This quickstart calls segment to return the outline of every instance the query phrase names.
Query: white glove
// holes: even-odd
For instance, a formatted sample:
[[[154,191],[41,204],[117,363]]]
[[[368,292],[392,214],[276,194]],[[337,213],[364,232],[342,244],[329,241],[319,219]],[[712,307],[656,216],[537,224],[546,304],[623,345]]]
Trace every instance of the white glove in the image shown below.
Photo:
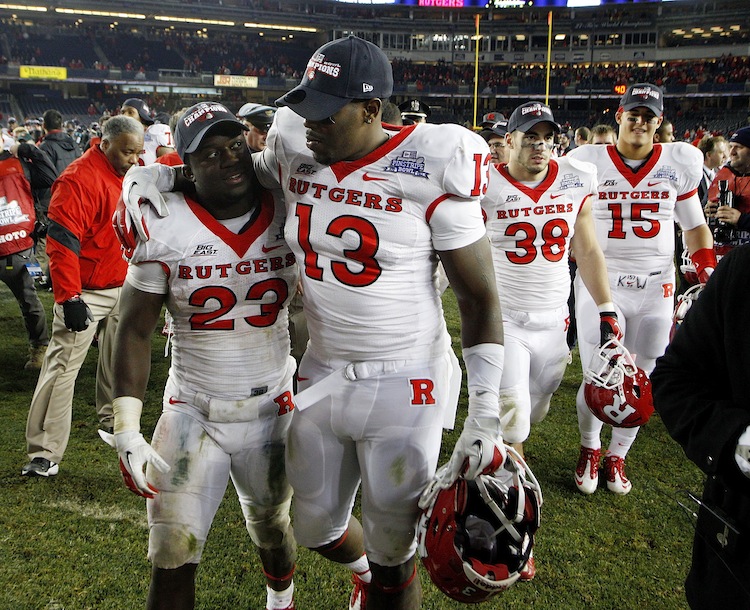
[[[456,443],[452,455],[440,477],[439,486],[443,489],[448,489],[459,476],[471,481],[480,474],[488,474],[494,472],[500,468],[506,459],[506,450],[502,440],[499,418],[471,416],[471,406],[470,413],[465,422],[463,430]]]
[[[144,224],[140,206],[142,200],[148,201],[160,217],[164,217],[170,214],[161,192],[168,192],[173,189],[175,180],[175,171],[172,167],[158,163],[145,166],[132,166],[123,179],[122,192],[122,197],[125,207],[124,215],[121,211],[121,216],[118,220],[118,224],[124,225],[124,233],[128,233],[134,228],[139,237],[143,241],[148,241],[149,237],[147,229]]]
[[[750,478],[750,426],[748,426],[739,438],[735,451],[735,461],[741,471],[746,477]]]
[[[99,434],[106,443],[117,450],[119,458],[120,468],[126,486],[136,494],[148,498],[153,498],[159,491],[146,481],[144,470],[146,464],[150,462],[159,472],[164,473],[169,472],[170,467],[146,441],[140,432],[130,431],[111,434],[99,429]]]

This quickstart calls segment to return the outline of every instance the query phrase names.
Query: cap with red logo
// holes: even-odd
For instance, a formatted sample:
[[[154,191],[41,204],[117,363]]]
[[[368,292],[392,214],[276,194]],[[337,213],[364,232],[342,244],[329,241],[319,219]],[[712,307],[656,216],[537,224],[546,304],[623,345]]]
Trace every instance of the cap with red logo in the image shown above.
[[[661,88],[655,85],[648,83],[638,83],[630,86],[620,100],[620,108],[625,111],[628,111],[638,107],[644,107],[649,109],[657,116],[663,115],[663,92]]]
[[[508,121],[507,128],[508,133],[519,131],[525,133],[539,123],[544,122],[548,122],[552,124],[554,130],[560,132],[560,127],[556,122],[550,107],[538,101],[532,101],[524,104],[516,108],[511,115]]]
[[[185,160],[185,155],[196,151],[200,145],[203,138],[207,135],[208,131],[220,124],[236,124],[237,134],[248,129],[239,119],[222,104],[215,102],[201,102],[189,108],[180,116],[175,129],[175,148],[181,159]]]
[[[329,42],[318,49],[309,60],[302,80],[299,85],[275,101],[277,106],[287,106],[304,118],[313,121],[320,121],[328,118],[354,99],[388,98],[393,90],[393,78],[391,65],[387,57],[379,47],[358,37],[351,36]]]

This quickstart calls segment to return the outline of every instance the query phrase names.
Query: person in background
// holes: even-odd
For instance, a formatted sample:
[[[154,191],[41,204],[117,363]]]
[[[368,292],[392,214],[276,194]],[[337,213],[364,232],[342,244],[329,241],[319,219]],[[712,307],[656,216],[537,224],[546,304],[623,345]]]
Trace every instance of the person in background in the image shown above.
[[[680,222],[690,255],[700,281],[704,283],[716,265],[711,234],[706,224],[697,194],[702,165],[700,152],[689,143],[654,144],[654,134],[663,120],[663,90],[651,83],[637,83],[628,87],[615,114],[619,130],[616,146],[585,146],[570,152],[571,159],[594,163],[598,171],[598,197],[592,204],[598,241],[605,256],[615,308],[624,336],[621,342],[635,357],[635,364],[647,374],[653,370],[656,358],[662,355],[668,343],[674,307],[675,278],[674,261],[674,221]],[[574,478],[580,493],[590,494],[597,490],[600,466],[602,422],[589,410],[584,397],[585,383],[581,383],[577,397],[577,408],[581,445]],[[626,495],[633,487],[625,472],[625,458],[637,435],[638,428],[613,427],[609,448],[604,457],[604,472],[608,491]],[[579,272],[575,282],[579,348],[583,370],[589,367],[600,339],[599,325],[594,324],[596,304],[583,283]]]
[[[488,129],[482,129],[479,134],[488,144],[491,153],[492,163],[496,165],[509,162],[509,148],[506,139],[508,121],[499,121]]]
[[[49,188],[57,177],[55,168],[48,156],[30,142],[16,142],[9,136],[3,135],[3,148],[0,154],[0,234],[4,237],[0,243],[0,278],[8,287],[19,304],[29,340],[28,358],[24,365],[25,370],[40,370],[49,341],[49,335],[45,311],[37,293],[32,273],[35,265],[32,250],[34,243],[33,237],[38,227],[35,212],[35,203],[32,190]]]
[[[729,138],[729,161],[718,169],[709,188],[705,210],[707,216],[715,229],[717,253],[723,255],[733,247],[750,242],[750,127],[741,127]],[[720,205],[720,182],[726,182],[727,191],[731,194],[732,205]]]
[[[659,126],[654,135],[654,143],[674,143],[676,139],[674,132],[673,124],[668,119],[664,119]]]
[[[140,157],[143,165],[148,165],[155,162],[160,157],[174,151],[174,142],[172,133],[169,125],[156,121],[145,101],[137,98],[128,98],[121,104],[121,113],[138,121],[142,124],[144,131],[144,149]]]
[[[596,168],[592,164],[551,156],[555,138],[560,129],[548,105],[531,101],[513,110],[507,125],[508,164],[491,166],[488,190],[482,200],[488,235],[491,242],[495,275],[502,306],[505,337],[506,361],[500,388],[502,437],[523,456],[523,443],[528,437],[532,424],[542,421],[548,413],[552,396],[562,381],[569,355],[566,338],[569,316],[567,305],[571,282],[568,266],[568,252],[573,249],[579,262],[579,272],[599,309],[596,322],[605,325],[602,340],[619,333],[603,255],[596,239],[591,212],[591,201],[597,190]],[[533,556],[521,572],[521,580],[532,580],[536,567]]]
[[[417,99],[412,99],[401,103],[398,107],[400,111],[403,124],[407,125],[417,123],[426,123],[431,114],[431,109],[429,105]]]
[[[575,129],[574,141],[575,147],[579,147],[588,143],[591,136],[591,130],[587,127],[583,126]]]
[[[716,608],[750,608],[750,540],[746,534],[750,516],[750,406],[747,395],[747,363],[750,359],[750,246],[740,246],[725,256],[678,328],[663,357],[659,358],[651,375],[654,406],[669,433],[682,447],[686,456],[706,475],[702,498],[691,498],[690,507],[697,516],[693,541],[692,560],[685,584],[685,593],[689,606],[694,610],[712,610]]]
[[[617,132],[611,125],[603,124],[598,124],[592,128],[588,144],[605,145],[615,145],[617,142]]]
[[[62,173],[67,166],[82,155],[81,149],[72,137],[62,129],[62,116],[60,112],[54,109],[48,109],[43,116],[43,125],[44,135],[38,147],[47,154],[55,166],[58,175]],[[46,255],[46,235],[39,235],[36,242],[35,254],[45,273],[39,287],[50,289],[48,257]],[[37,219],[47,227],[47,215],[52,191],[48,188],[37,193]]]
[[[265,148],[268,131],[272,125],[276,109],[271,107],[255,103],[246,103],[240,109],[237,114],[238,118],[243,122],[248,129],[245,133],[246,140],[251,152],[259,152]]]
[[[70,164],[54,183],[49,211],[48,253],[55,301],[52,334],[29,410],[26,429],[27,453],[30,461],[22,468],[22,475],[48,477],[56,475],[69,440],[75,382],[95,334],[98,338],[99,352],[96,389],[96,409],[102,426],[111,429],[113,424],[112,403],[112,374],[111,361],[114,336],[119,318],[119,298],[127,267],[110,221],[120,196],[124,174],[136,164],[143,147],[143,130],[141,124],[125,115],[111,118],[105,125],[101,143]]]

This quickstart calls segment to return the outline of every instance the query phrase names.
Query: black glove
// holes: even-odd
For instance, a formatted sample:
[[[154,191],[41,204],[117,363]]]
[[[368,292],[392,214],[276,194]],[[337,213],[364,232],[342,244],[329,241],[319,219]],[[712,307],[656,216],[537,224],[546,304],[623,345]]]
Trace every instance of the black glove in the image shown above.
[[[86,303],[79,297],[75,297],[62,303],[64,315],[65,326],[70,330],[76,332],[85,330],[94,319],[92,312]]]
[[[623,335],[622,331],[620,328],[616,312],[612,311],[600,312],[600,344],[603,345],[612,338],[621,339]]]
[[[47,236],[48,232],[48,225],[44,222],[37,220],[35,223],[33,231],[31,235],[35,241],[39,239]]]

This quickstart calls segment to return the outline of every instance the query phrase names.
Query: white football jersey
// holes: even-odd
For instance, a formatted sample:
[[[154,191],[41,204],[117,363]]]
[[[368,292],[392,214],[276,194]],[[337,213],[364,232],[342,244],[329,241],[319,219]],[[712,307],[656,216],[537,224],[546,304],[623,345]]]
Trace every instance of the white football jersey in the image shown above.
[[[636,269],[641,273],[665,269],[671,265],[674,255],[674,220],[679,221],[684,231],[693,228],[704,221],[697,195],[697,188],[702,176],[702,155],[698,149],[687,143],[678,142],[667,144],[655,144],[651,156],[635,171],[626,164],[612,145],[605,146],[587,145],[579,147],[570,152],[567,157],[594,163],[598,171],[598,197],[593,200],[593,214],[597,237],[606,258],[609,271],[632,271]]]
[[[496,281],[503,308],[529,312],[557,309],[566,304],[570,293],[569,246],[577,217],[587,197],[596,194],[597,174],[593,165],[563,157],[550,160],[548,174],[542,183],[534,189],[511,178],[506,165],[492,165],[487,193],[482,200],[482,207],[486,217],[487,232],[491,242]]]
[[[140,157],[144,164],[147,165],[155,162],[157,158],[157,149],[160,147],[167,147],[174,148],[174,143],[173,136],[170,128],[167,124],[156,123],[148,127],[144,135],[144,149]]]
[[[267,149],[256,156],[256,171],[266,186],[282,186],[287,207],[286,237],[299,263],[304,293],[304,305],[310,336],[310,348],[321,361],[344,361],[432,357],[443,353],[450,344],[434,279],[438,261],[436,250],[452,250],[472,244],[485,235],[479,198],[485,192],[490,161],[489,148],[482,138],[460,126],[421,124],[400,129],[388,125],[389,140],[362,159],[325,166],[317,162],[305,144],[304,120],[288,108],[279,108],[267,140]]]
[[[245,231],[235,234],[210,215],[202,206],[180,194],[165,193],[170,212],[168,217],[160,218],[149,205],[142,208],[150,234],[149,241],[139,241],[130,260],[131,265],[148,262],[158,262],[166,272],[168,285],[167,306],[174,320],[172,359],[167,388],[189,389],[227,400],[242,399],[260,393],[259,388],[276,386],[285,375],[290,348],[287,326],[287,305],[297,289],[298,272],[294,257],[283,237],[284,205],[265,191],[259,215]]]

